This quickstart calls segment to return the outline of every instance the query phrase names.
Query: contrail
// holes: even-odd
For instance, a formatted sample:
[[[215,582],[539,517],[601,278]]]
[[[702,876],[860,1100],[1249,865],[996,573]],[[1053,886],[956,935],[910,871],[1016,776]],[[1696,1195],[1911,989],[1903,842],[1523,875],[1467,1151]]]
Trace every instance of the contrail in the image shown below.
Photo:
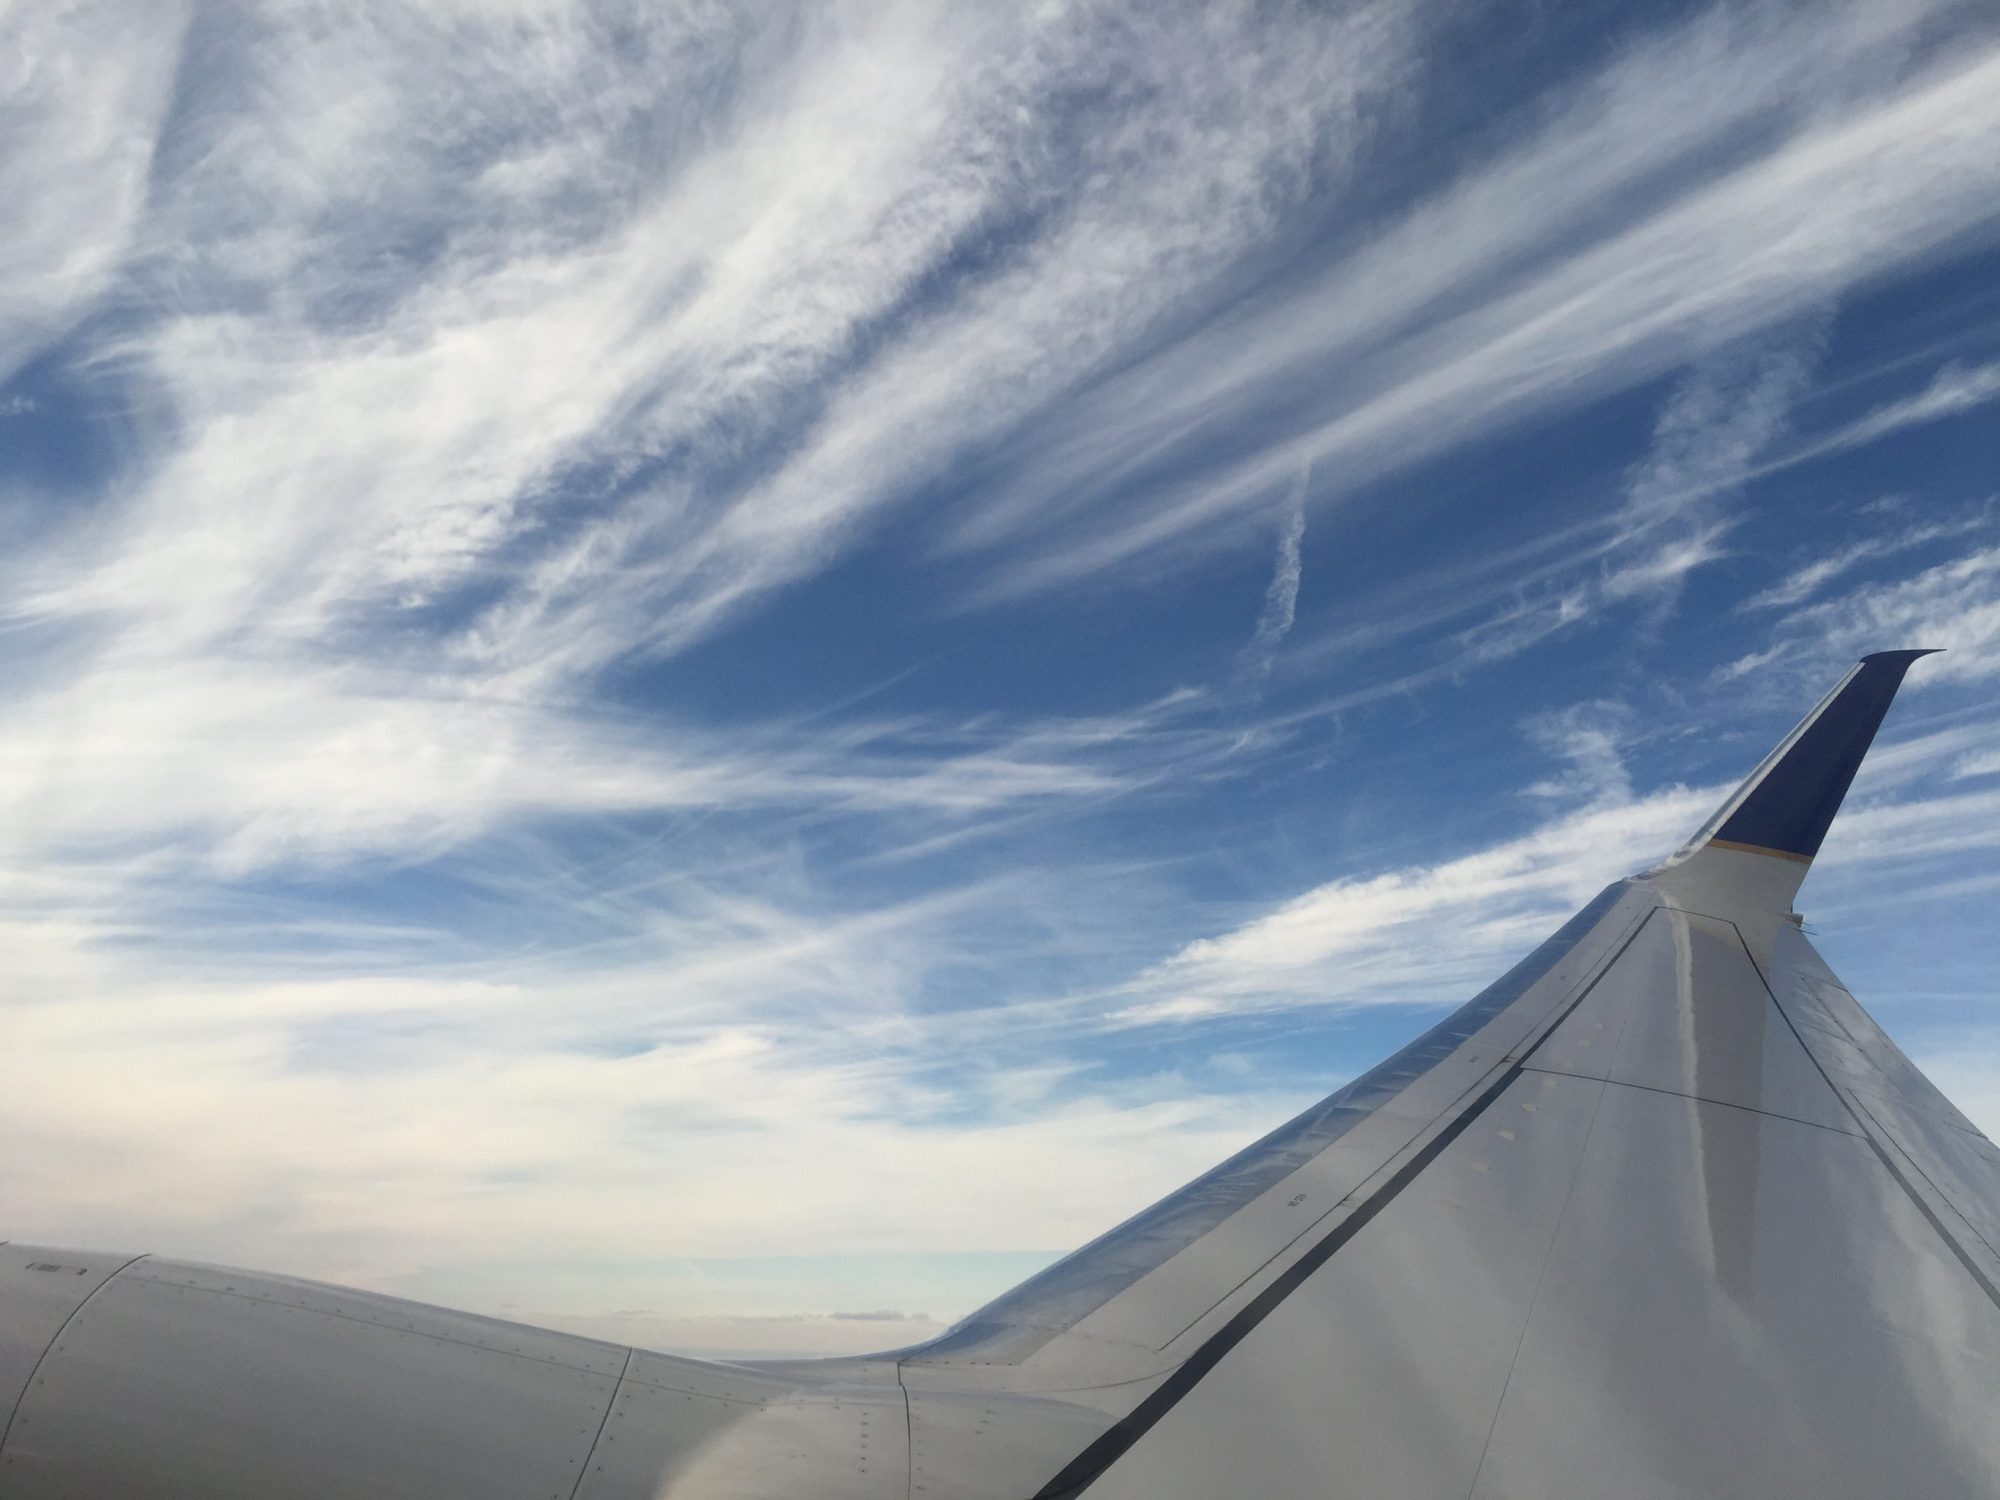
[[[1253,686],[1260,685],[1271,672],[1280,646],[1293,627],[1301,578],[1302,541],[1305,528],[1305,500],[1311,464],[1303,466],[1294,485],[1278,546],[1274,569],[1252,639],[1244,649],[1239,664],[1239,679]]]

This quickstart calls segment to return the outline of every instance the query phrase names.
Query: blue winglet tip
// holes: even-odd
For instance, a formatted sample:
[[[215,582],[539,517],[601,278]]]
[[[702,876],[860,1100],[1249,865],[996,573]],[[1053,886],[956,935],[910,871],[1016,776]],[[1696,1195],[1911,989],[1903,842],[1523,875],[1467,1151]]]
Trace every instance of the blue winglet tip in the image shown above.
[[[1876,652],[1865,655],[1860,659],[1863,664],[1874,662],[1901,663],[1906,669],[1908,664],[1922,657],[1943,652],[1947,648],[1911,648]]]
[[[1818,850],[1911,663],[1942,648],[1919,648],[1876,652],[1865,656],[1841,686],[1795,731],[1783,753],[1742,794],[1708,842],[1809,863]]]

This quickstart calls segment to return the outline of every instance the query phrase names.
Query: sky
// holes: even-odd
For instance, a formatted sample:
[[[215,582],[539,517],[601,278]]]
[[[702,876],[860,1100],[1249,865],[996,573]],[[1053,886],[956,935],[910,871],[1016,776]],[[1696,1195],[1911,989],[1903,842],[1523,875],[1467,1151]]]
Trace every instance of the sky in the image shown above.
[[[0,1054],[0,1235],[280,1270],[665,1348],[744,1354],[853,1352],[919,1340],[1332,1090],[1483,987],[1608,882],[1667,855],[1861,652],[1927,646],[1800,899],[1822,952],[1891,1033],[1988,1132],[2000,1133],[2000,27],[1991,6],[1928,0],[1552,6],[1529,0],[1356,3],[707,3],[0,0]]]

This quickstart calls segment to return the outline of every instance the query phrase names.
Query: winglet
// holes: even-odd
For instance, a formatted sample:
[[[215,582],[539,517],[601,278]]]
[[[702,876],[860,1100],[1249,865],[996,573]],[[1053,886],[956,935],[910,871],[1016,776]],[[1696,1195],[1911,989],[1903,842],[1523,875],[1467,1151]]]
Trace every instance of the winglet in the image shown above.
[[[1709,846],[1811,863],[1910,665],[1932,649],[1884,651],[1864,657],[1756,770],[1682,851],[1681,859]]]

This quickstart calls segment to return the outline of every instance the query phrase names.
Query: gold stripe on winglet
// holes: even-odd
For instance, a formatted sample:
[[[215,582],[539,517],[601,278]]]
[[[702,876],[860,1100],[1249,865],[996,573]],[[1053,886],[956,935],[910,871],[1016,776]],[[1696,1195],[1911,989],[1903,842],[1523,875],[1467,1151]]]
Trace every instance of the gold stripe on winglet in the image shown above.
[[[1753,844],[1718,838],[1710,838],[1708,846],[1767,856],[1809,865],[1813,862],[1811,856],[1789,851],[1775,849]]]

